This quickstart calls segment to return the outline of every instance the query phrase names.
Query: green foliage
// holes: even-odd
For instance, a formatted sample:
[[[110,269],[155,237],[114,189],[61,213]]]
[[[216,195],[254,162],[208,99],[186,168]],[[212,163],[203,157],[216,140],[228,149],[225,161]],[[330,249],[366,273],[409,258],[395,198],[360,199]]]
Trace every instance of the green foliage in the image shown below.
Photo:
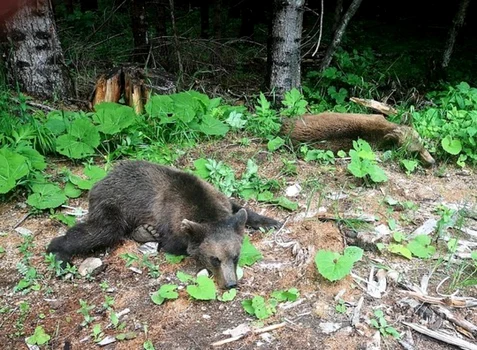
[[[237,290],[234,288],[224,292],[222,295],[223,296],[218,296],[218,300],[223,301],[221,302],[226,302],[234,300],[237,294]]]
[[[167,262],[173,264],[177,264],[181,262],[185,259],[185,256],[183,255],[175,255],[167,253],[165,253],[165,258]]]
[[[48,343],[51,338],[44,330],[42,326],[37,326],[35,329],[34,334],[26,339],[26,342],[31,345],[44,345]]]
[[[250,239],[248,235],[244,236],[243,243],[241,249],[240,256],[238,264],[241,267],[246,266],[250,266],[259,261],[263,258],[262,255],[258,249],[250,242]]]
[[[284,302],[288,301],[292,302],[297,300],[298,299],[300,294],[297,288],[291,288],[287,290],[279,290],[272,292],[271,297],[275,299],[279,302]]]
[[[93,305],[88,305],[87,301],[83,300],[84,299],[79,299],[80,307],[80,309],[76,311],[83,316],[83,321],[80,325],[85,326],[92,322],[94,319],[90,314],[90,312],[96,307]]]
[[[414,256],[425,259],[432,257],[436,251],[435,247],[431,245],[431,237],[424,235],[417,235],[414,239],[410,241],[407,247],[411,252]]]
[[[348,166],[348,169],[355,177],[362,178],[366,181],[370,180],[375,183],[387,181],[387,177],[383,170],[377,165],[376,156],[372,150],[370,145],[365,140],[359,139],[357,141],[353,141],[353,149],[348,152],[351,158],[351,162]]]
[[[277,300],[272,298],[268,300],[261,296],[256,296],[252,299],[242,300],[242,305],[244,309],[247,313],[256,317],[260,320],[265,319],[271,316],[276,313]]]
[[[265,139],[270,139],[277,135],[281,127],[281,125],[278,114],[275,110],[272,109],[269,101],[268,101],[263,93],[260,93],[260,95],[255,106],[255,114],[250,115],[245,129],[253,134]]]
[[[335,305],[335,309],[338,313],[345,314],[347,310],[347,307],[345,303],[342,299],[339,299],[337,304]]]
[[[92,328],[92,337],[94,342],[97,343],[101,341],[101,340],[104,336],[104,334],[101,329],[101,325],[99,324],[95,324]]]
[[[70,182],[75,185],[82,190],[90,190],[94,184],[102,179],[107,175],[106,171],[102,168],[98,166],[87,164],[83,171],[84,177],[81,177],[71,174],[68,177]]]
[[[17,153],[13,152],[6,148],[2,148],[0,151],[0,194],[8,192],[16,186],[18,180],[22,178],[28,174],[29,170],[26,157],[23,156]]]
[[[173,284],[163,284],[159,289],[159,290],[152,294],[151,297],[152,300],[155,304],[160,305],[167,299],[171,300],[173,299],[177,299],[179,295],[176,290],[178,286]]]
[[[114,135],[119,133],[130,126],[135,123],[136,115],[134,111],[131,107],[109,102],[103,102],[95,106],[96,113],[93,116],[93,120],[97,126],[97,130],[106,135]]]
[[[428,97],[432,99],[434,105],[423,110],[412,113],[415,128],[421,136],[427,138],[431,152],[435,152],[438,158],[446,158],[449,156],[455,156],[458,165],[463,166],[467,163],[477,165],[477,88],[470,87],[468,83],[462,82],[456,86],[448,86],[446,91],[436,91],[429,93]]]
[[[280,114],[286,116],[297,116],[305,114],[308,103],[304,98],[300,91],[295,88],[285,93],[282,103],[285,107],[281,109]]]
[[[184,273],[185,272],[179,271],[176,273],[176,277],[180,280],[179,281],[183,283],[187,283],[189,281],[194,281],[195,278],[192,275]]]
[[[394,327],[390,326],[384,317],[384,314],[382,310],[375,310],[374,313],[375,318],[369,320],[372,326],[380,331],[381,335],[386,336],[390,335],[397,339],[401,337],[399,333]]]
[[[284,145],[285,144],[285,140],[278,136],[277,136],[272,139],[268,141],[267,146],[268,150],[272,152],[278,149]]]
[[[300,150],[301,154],[303,155],[306,162],[315,161],[322,164],[334,164],[335,162],[335,157],[332,151],[329,150],[311,149],[306,145],[301,145]]]
[[[336,281],[341,279],[348,275],[353,267],[354,263],[360,260],[363,254],[363,250],[359,247],[351,246],[346,248],[343,255],[336,252],[322,250],[318,251],[315,257],[315,263],[319,273],[325,278],[331,281]]]
[[[216,300],[216,288],[213,280],[206,276],[198,276],[196,280],[196,285],[188,285],[186,289],[187,293],[194,299],[199,300]]]
[[[56,148],[57,152],[70,158],[75,159],[82,159],[92,155],[95,153],[95,149],[100,143],[100,136],[98,131],[89,119],[85,118],[76,118],[67,129],[67,133],[58,137],[56,141]]]
[[[406,171],[406,174],[409,175],[415,171],[418,165],[418,161],[413,159],[409,160],[405,159],[401,159],[400,162]]]
[[[44,184],[33,184],[32,189],[33,193],[27,197],[27,203],[33,207],[41,210],[44,209],[54,208],[58,207],[66,202],[67,198],[63,190],[56,185],[49,183]]]

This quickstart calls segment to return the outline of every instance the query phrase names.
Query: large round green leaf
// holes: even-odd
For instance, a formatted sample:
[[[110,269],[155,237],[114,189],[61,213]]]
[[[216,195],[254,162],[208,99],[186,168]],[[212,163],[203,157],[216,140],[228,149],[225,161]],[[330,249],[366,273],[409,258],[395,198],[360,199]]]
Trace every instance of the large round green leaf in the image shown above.
[[[13,152],[6,148],[2,148],[0,151],[0,194],[7,193],[16,186],[16,181],[29,173],[29,167],[28,169],[27,159],[23,156],[17,153]]]
[[[95,154],[94,150],[100,143],[100,138],[99,133],[92,123],[87,118],[79,118],[74,121],[71,126],[68,133],[59,137],[56,142],[56,150],[61,154],[74,159],[81,159]]]

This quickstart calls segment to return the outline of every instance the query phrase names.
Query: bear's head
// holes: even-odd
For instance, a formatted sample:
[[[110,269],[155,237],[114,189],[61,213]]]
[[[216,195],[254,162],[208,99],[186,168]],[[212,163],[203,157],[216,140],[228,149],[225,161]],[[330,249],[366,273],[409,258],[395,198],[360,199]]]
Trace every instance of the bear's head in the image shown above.
[[[237,283],[237,278],[236,271],[245,230],[245,224],[247,220],[247,213],[245,209],[240,209],[237,213],[222,221],[211,223],[199,223],[185,219],[181,222],[181,228],[184,233],[188,234],[189,238],[188,254],[197,260],[214,275],[220,288],[227,289],[236,287]]]

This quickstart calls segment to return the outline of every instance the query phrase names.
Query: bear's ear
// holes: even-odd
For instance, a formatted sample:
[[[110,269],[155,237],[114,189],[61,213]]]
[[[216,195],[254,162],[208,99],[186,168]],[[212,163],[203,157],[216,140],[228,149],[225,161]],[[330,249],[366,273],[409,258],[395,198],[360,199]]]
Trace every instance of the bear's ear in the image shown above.
[[[188,234],[192,241],[199,243],[203,241],[204,237],[204,229],[202,225],[196,222],[185,219],[183,219],[181,223],[181,231],[186,232],[184,233]]]
[[[243,234],[247,220],[247,213],[245,209],[241,208],[233,217],[233,222],[235,230],[240,234]]]

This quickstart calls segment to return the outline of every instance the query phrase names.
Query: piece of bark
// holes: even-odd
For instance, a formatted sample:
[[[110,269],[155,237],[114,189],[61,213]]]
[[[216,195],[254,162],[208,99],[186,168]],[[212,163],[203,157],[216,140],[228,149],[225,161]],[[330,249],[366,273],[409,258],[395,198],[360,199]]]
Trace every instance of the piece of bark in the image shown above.
[[[449,344],[460,347],[461,349],[470,350],[477,350],[477,345],[453,336],[440,332],[431,330],[423,326],[413,323],[401,322],[405,325],[420,333],[424,334],[428,336],[446,343]]]

